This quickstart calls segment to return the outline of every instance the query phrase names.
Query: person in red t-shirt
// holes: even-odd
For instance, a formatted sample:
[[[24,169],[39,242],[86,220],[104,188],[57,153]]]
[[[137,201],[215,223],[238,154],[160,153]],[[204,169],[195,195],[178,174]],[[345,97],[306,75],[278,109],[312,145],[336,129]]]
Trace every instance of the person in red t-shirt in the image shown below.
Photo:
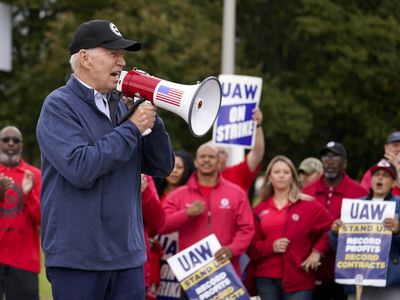
[[[18,300],[22,299],[39,300],[38,279],[40,267],[39,227],[41,219],[40,208],[40,198],[41,178],[39,169],[26,163],[21,157],[23,149],[22,135],[19,129],[13,126],[7,126],[0,131],[0,255],[0,300],[4,295],[7,300]]]
[[[226,166],[228,159],[228,154],[225,148],[220,146],[217,147],[219,151],[219,170],[224,178],[238,185],[248,193],[257,176],[261,169],[261,163],[263,159],[265,150],[265,141],[262,126],[263,114],[259,108],[254,108],[252,117],[256,124],[256,132],[254,146],[248,153],[243,161],[238,164],[231,166]]]
[[[384,158],[386,159],[396,167],[398,173],[400,173],[400,131],[395,131],[390,134],[387,138],[384,147]],[[372,174],[369,168],[364,174],[361,181],[361,185],[368,191],[371,187],[371,182]],[[392,190],[392,194],[395,195],[400,196],[400,177],[399,175]]]
[[[261,203],[254,208],[255,221],[257,230],[248,252],[254,267],[255,287],[261,299],[275,300],[292,299],[311,300],[315,282],[315,272],[320,264],[320,259],[329,248],[328,235],[332,220],[326,210],[309,196],[300,192],[300,185],[295,167],[289,158],[281,155],[273,158],[269,164],[266,171],[263,184],[260,190]]]
[[[240,276],[239,258],[246,250],[254,234],[254,228],[252,212],[247,195],[240,187],[222,178],[218,170],[219,155],[217,147],[210,143],[205,143],[198,148],[195,159],[196,172],[193,173],[186,185],[181,186],[169,194],[164,203],[166,215],[166,220],[161,232],[165,233],[179,231],[179,251],[183,250],[214,232],[222,247],[215,254],[215,259],[221,263],[231,260],[232,264]],[[182,292],[181,299],[187,299],[186,294]]]
[[[345,172],[347,164],[347,153],[343,145],[337,142],[331,141],[326,144],[320,152],[320,158],[323,164],[324,170],[324,174],[317,180],[309,184],[303,188],[303,192],[314,197],[329,213],[334,220],[340,218],[342,202],[343,198],[357,199],[367,195],[368,193],[362,186],[348,176]],[[325,255],[321,261],[322,264],[317,273],[317,285],[314,291],[314,300],[345,300],[346,297],[343,286],[335,283],[334,278],[335,252],[331,249]]]

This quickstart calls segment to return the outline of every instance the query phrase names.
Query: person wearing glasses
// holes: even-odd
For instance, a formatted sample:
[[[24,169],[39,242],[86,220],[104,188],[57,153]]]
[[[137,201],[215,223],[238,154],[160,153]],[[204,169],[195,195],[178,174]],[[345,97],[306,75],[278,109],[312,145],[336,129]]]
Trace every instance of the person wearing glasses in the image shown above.
[[[38,279],[40,268],[39,227],[41,222],[40,205],[40,193],[41,183],[40,170],[26,162],[22,159],[23,145],[22,134],[16,126],[7,126],[0,130],[0,299],[15,300],[20,299],[39,300]]]
[[[340,219],[341,207],[343,198],[357,199],[367,195],[368,192],[358,183],[352,179],[346,174],[347,158],[347,153],[344,147],[341,143],[334,141],[329,141],[321,150],[319,156],[322,162],[324,171],[323,176],[306,186],[302,189],[303,193],[313,196],[330,214],[333,220]],[[325,254],[321,261],[321,265],[317,272],[317,278],[316,287],[314,291],[314,300],[347,299],[342,286],[334,282],[334,272],[335,254],[332,249]]]
[[[70,62],[73,73],[65,85],[51,92],[44,101],[37,125],[37,138],[41,153],[41,165],[43,186],[41,192],[42,224],[42,246],[45,257],[46,275],[52,286],[52,291],[54,299],[83,299],[87,300],[108,299],[145,299],[144,266],[146,252],[141,205],[141,173],[157,177],[167,177],[174,167],[174,154],[170,140],[162,121],[157,115],[153,105],[140,105],[130,117],[125,118],[128,109],[121,95],[115,91],[119,76],[125,65],[125,51],[140,51],[141,43],[125,39],[115,24],[108,20],[91,20],[80,25],[74,34],[69,48]],[[141,136],[147,128],[153,129],[149,135]]]

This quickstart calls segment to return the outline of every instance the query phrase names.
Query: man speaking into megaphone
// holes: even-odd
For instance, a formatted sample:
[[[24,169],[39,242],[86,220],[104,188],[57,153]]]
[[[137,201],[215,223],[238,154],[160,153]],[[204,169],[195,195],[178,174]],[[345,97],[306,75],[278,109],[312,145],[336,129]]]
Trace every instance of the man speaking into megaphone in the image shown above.
[[[46,275],[51,284],[54,299],[145,299],[143,265],[146,258],[141,211],[141,172],[156,177],[167,177],[174,167],[174,155],[169,137],[162,121],[157,115],[153,105],[141,105],[123,122],[117,127],[117,122],[128,110],[121,98],[121,93],[114,91],[125,64],[124,51],[140,51],[141,43],[124,38],[116,26],[108,20],[93,20],[81,24],[73,35],[70,51],[70,62],[73,72],[66,84],[50,93],[44,101],[37,127],[37,138],[41,153],[42,186],[41,195],[42,226],[41,230],[42,246],[45,256]],[[142,136],[143,132],[150,127],[152,134]]]

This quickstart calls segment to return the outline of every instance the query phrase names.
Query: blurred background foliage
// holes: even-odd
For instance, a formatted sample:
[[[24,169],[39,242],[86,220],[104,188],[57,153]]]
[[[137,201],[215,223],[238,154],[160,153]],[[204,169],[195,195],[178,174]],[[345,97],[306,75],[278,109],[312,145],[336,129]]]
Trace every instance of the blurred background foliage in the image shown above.
[[[348,172],[358,180],[364,170],[381,158],[385,139],[390,132],[399,130],[400,58],[398,54],[400,45],[400,2],[392,0],[293,0],[289,1],[267,0],[237,0],[236,57],[236,74],[263,77],[261,108],[264,114],[264,128],[267,144],[264,167],[272,156],[282,154],[289,156],[297,165],[304,157],[317,155],[321,147],[330,140],[342,141],[347,149],[349,158]],[[110,19],[116,24],[125,37],[142,42],[143,50],[137,53],[126,53],[127,67],[142,69],[157,77],[184,84],[193,84],[211,75],[219,76],[221,70],[222,0],[163,0],[90,0],[84,1],[62,0],[2,1],[13,5],[13,69],[11,73],[0,72],[0,127],[13,123],[23,131],[25,143],[25,160],[40,165],[40,154],[36,143],[35,128],[42,103],[49,92],[65,83],[70,73],[68,47],[74,30],[84,21],[95,18]],[[194,152],[199,144],[211,139],[211,132],[198,140],[191,136],[184,121],[175,115],[159,109],[176,149],[182,148]]]

